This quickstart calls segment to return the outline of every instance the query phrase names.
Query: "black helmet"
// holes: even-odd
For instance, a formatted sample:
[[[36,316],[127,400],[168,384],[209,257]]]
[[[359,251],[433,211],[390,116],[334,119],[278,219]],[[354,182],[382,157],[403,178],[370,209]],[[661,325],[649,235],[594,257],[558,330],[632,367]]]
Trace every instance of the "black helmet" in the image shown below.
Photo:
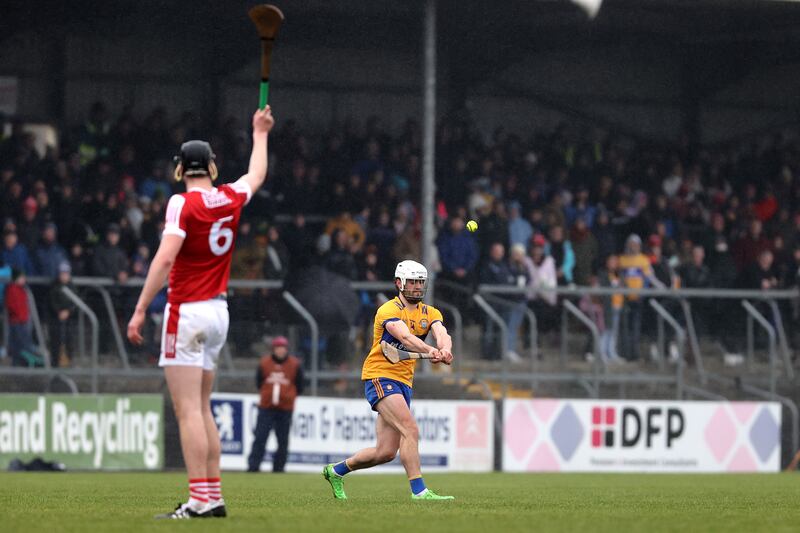
[[[215,156],[209,143],[201,140],[191,140],[182,144],[179,156],[175,156],[175,163],[181,166],[179,168],[181,176],[185,176],[208,175],[214,178],[216,173],[216,169],[213,161]],[[176,168],[176,177],[178,173]]]

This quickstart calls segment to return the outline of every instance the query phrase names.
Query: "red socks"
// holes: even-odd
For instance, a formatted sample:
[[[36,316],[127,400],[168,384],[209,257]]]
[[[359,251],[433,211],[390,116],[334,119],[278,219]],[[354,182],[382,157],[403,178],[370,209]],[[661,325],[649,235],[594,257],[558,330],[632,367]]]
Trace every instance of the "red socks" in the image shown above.
[[[207,504],[209,500],[207,486],[207,481],[205,478],[189,479],[189,487],[190,495],[189,504],[196,508],[201,507]]]
[[[207,489],[208,499],[210,503],[214,503],[214,502],[222,499],[221,488],[221,480],[218,476],[217,478],[209,478],[206,480],[207,484]]]

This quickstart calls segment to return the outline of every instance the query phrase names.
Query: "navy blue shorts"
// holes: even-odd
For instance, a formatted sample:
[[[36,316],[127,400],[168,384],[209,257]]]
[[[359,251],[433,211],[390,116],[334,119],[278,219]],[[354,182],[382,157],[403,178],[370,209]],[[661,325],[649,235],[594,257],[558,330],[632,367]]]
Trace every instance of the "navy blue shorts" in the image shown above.
[[[376,406],[380,400],[387,396],[394,394],[401,394],[410,408],[413,392],[411,387],[401,382],[387,378],[381,378],[364,379],[365,387],[365,395],[373,410],[377,411]]]

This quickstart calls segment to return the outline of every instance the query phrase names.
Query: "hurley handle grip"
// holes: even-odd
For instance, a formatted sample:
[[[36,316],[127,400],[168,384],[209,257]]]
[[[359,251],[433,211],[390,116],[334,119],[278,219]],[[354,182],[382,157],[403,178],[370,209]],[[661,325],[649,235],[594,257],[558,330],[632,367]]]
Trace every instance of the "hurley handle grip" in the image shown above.
[[[268,103],[269,91],[269,80],[261,81],[260,86],[259,105],[259,109],[264,109]]]

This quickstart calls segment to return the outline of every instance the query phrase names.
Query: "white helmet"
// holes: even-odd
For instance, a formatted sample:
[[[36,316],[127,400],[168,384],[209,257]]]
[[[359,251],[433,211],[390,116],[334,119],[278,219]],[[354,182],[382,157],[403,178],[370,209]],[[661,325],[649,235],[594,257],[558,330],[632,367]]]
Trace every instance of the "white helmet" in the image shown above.
[[[395,272],[395,279],[400,279],[401,283],[401,292],[406,299],[411,303],[416,303],[422,300],[425,295],[427,288],[428,273],[426,267],[420,263],[412,260],[405,260],[398,263]],[[406,291],[405,287],[407,280],[420,280],[424,280],[421,296],[415,297],[411,291]]]

